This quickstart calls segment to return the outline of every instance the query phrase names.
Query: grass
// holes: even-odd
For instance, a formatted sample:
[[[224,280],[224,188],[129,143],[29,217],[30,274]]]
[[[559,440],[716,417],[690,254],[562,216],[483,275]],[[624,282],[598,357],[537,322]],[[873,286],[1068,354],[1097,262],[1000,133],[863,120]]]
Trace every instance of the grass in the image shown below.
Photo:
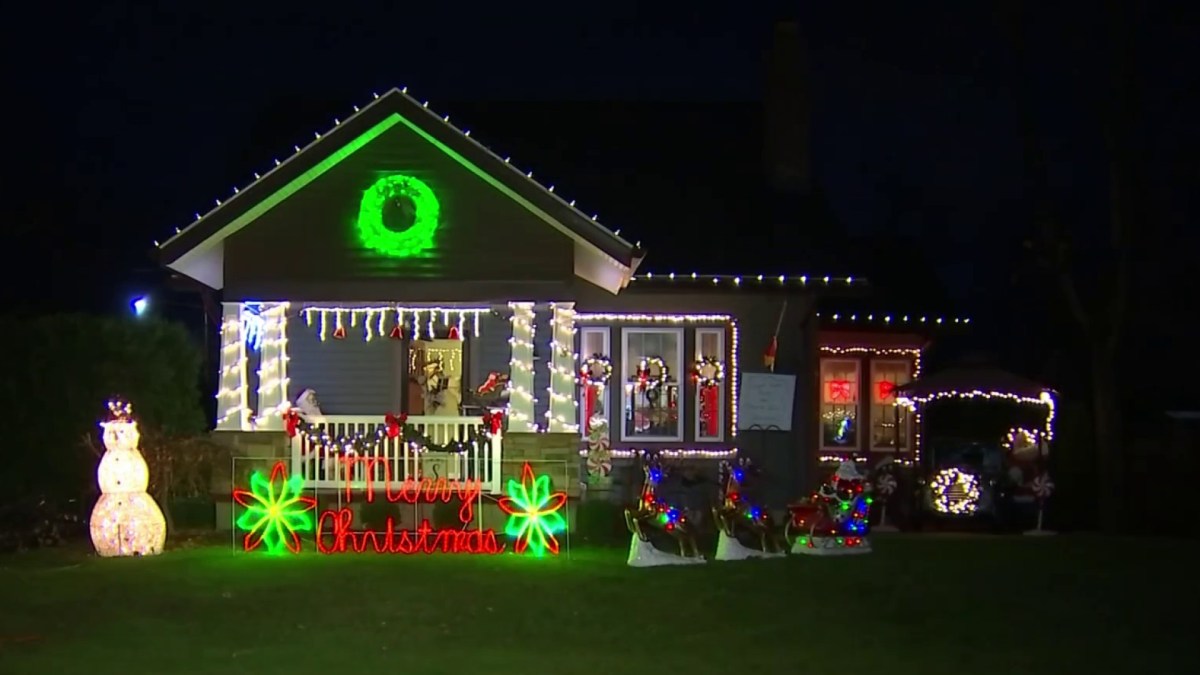
[[[932,535],[875,537],[875,554],[851,558],[799,558],[635,570],[625,567],[623,550],[574,550],[571,559],[355,556],[277,558],[231,553],[227,545],[184,548],[153,559],[103,559],[58,550],[0,558],[0,673],[174,674],[395,672],[406,673],[726,673],[731,672],[987,674],[1185,672],[1199,665],[1187,616],[1195,613],[1200,595],[1191,573],[1200,545],[1193,542],[1066,536],[1042,539]]]

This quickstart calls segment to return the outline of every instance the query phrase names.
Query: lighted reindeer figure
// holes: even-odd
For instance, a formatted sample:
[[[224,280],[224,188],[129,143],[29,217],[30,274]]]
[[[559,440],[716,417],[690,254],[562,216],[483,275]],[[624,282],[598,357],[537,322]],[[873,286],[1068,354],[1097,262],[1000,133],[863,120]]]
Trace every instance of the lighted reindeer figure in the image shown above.
[[[743,495],[743,485],[746,481],[751,467],[750,460],[741,457],[736,463],[722,462],[720,466],[721,486],[719,496],[720,503],[713,508],[714,519],[719,528],[719,539],[716,560],[738,560],[755,557],[773,557],[785,555],[786,543],[770,516],[761,506],[750,501]],[[748,531],[757,538],[760,546],[759,550],[752,549],[742,544],[738,538],[738,532]]]
[[[628,565],[637,567],[676,564],[691,564],[704,562],[696,544],[691,523],[681,510],[668,504],[657,496],[657,489],[665,475],[665,470],[655,458],[646,453],[643,458],[644,480],[636,507],[625,509],[626,522],[632,536]],[[668,534],[678,543],[680,551],[678,556],[659,551],[650,543],[649,532],[656,530]]]

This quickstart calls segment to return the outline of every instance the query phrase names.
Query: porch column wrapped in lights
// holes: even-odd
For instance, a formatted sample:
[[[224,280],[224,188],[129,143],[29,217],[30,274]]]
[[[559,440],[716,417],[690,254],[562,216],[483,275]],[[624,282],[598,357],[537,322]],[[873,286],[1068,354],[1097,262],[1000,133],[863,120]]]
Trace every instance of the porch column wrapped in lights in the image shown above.
[[[548,419],[547,430],[553,433],[578,433],[579,425],[573,421],[578,419],[575,396],[576,384],[576,366],[577,356],[574,351],[575,319],[574,303],[555,303],[550,305],[551,317],[551,335],[550,347],[552,358],[549,365],[550,373],[548,392],[550,396],[550,403],[546,415]]]
[[[257,425],[259,429],[274,430],[284,430],[284,423],[281,414],[289,405],[287,366],[287,313],[290,306],[288,302],[266,304],[261,311],[263,319],[263,331],[260,354]]]
[[[250,410],[248,403],[247,362],[246,347],[242,330],[242,304],[235,302],[223,302],[222,307],[220,369],[218,381],[216,429],[224,431],[243,431],[251,429]]]
[[[534,377],[534,302],[514,302],[509,304],[512,315],[510,320],[512,324],[510,343],[511,354],[510,363],[510,378],[508,384],[509,397],[507,415],[511,425],[509,430],[534,432],[538,430],[535,418],[535,409],[536,401],[532,396]]]

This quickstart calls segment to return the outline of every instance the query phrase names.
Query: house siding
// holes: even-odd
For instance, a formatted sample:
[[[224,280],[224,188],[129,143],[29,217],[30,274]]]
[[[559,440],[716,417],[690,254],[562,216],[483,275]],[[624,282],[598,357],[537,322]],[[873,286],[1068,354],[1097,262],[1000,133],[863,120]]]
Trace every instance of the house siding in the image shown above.
[[[404,355],[403,342],[384,339],[363,340],[362,327],[346,327],[347,338],[321,340],[316,326],[310,326],[299,316],[288,321],[288,360],[289,395],[293,401],[306,389],[313,389],[317,394],[323,413],[334,415],[382,415],[391,410],[399,410],[403,379]]]

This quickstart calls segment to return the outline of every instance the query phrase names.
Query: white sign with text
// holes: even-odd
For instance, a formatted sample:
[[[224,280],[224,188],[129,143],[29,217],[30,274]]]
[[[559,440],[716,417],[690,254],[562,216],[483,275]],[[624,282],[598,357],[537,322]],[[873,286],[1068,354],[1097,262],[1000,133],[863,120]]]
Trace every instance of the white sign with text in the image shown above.
[[[741,378],[738,402],[738,430],[746,430],[756,428],[785,431],[791,431],[796,376],[768,373],[741,373]]]

